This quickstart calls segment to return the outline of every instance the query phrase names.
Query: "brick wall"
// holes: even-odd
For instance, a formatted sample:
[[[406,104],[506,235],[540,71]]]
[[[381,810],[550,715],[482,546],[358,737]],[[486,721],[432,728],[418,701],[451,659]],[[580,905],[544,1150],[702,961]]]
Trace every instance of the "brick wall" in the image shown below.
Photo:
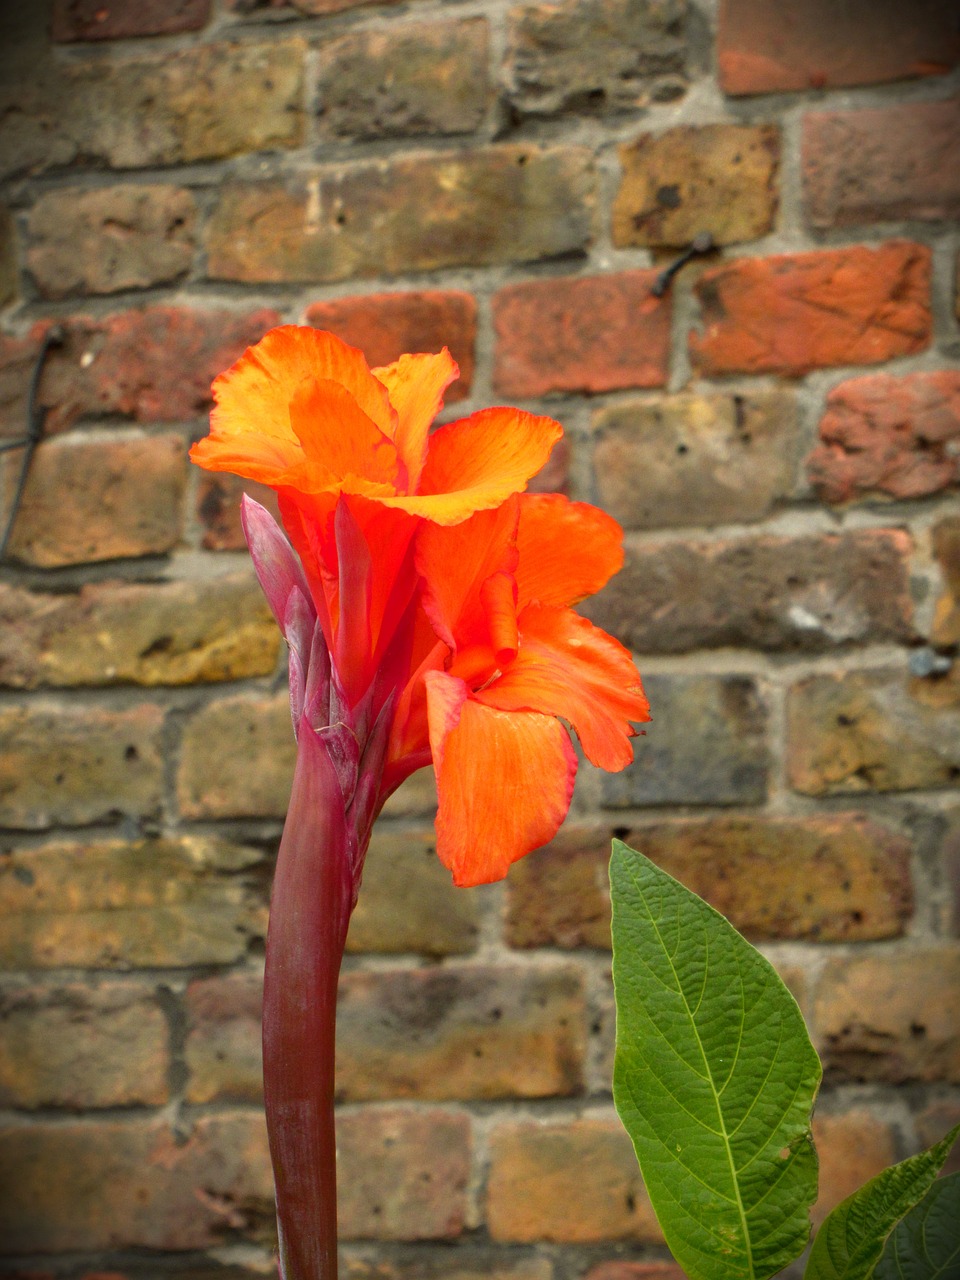
[[[929,672],[960,643],[960,337],[956,309],[960,159],[960,31],[946,1],[577,0],[513,6],[506,0],[367,5],[345,0],[56,0],[4,7],[0,77],[0,437],[20,433],[34,357],[52,321],[66,328],[40,386],[50,411],[0,581],[2,863],[0,867],[0,1234],[7,1272],[44,1276],[247,1280],[268,1270],[274,1217],[259,1095],[258,1002],[270,874],[294,758],[277,639],[240,542],[236,482],[189,469],[185,446],[203,433],[210,378],[279,319],[332,327],[379,362],[447,342],[464,369],[454,412],[506,399],[558,416],[568,435],[541,483],[602,504],[627,528],[628,565],[590,612],[636,651],[656,715],[629,771],[611,778],[584,770],[566,832],[495,887],[454,893],[432,851],[432,786],[420,776],[396,796],[375,838],[343,976],[339,1069],[342,1233],[348,1280],[667,1280],[674,1277],[609,1095],[613,1034],[605,865],[612,831],[634,842],[723,910],[772,957],[801,1001],[827,1069],[818,1115],[824,1209],[885,1164],[931,1140],[960,1115],[960,716],[960,666]],[[654,297],[655,273],[702,230],[721,246]],[[5,453],[2,482],[8,505],[18,456]]]

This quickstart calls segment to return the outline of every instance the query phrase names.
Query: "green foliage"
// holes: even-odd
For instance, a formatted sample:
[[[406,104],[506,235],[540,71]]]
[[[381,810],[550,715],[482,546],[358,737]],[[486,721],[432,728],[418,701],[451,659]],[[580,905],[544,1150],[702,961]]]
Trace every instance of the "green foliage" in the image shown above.
[[[921,1202],[904,1217],[888,1238],[883,1254],[873,1273],[873,1280],[953,1280],[960,1275],[960,1172],[935,1181]]]
[[[805,1272],[805,1280],[867,1280],[874,1276],[898,1276],[896,1269],[884,1273],[877,1265],[884,1252],[884,1246],[901,1221],[907,1218],[931,1188],[960,1130],[959,1124],[939,1142],[929,1149],[885,1170],[836,1207],[823,1224],[813,1245]],[[910,1280],[937,1272],[907,1271]],[[913,1228],[904,1221],[905,1235],[903,1243],[905,1249]],[[956,1239],[957,1221],[954,1217],[953,1230]]]
[[[614,979],[617,1008],[617,1039],[613,1101],[633,1141],[647,1189],[670,1249],[691,1280],[766,1280],[801,1253],[809,1236],[808,1210],[817,1192],[817,1162],[810,1131],[810,1114],[822,1071],[797,1005],[769,963],[716,911],[640,854],[615,840],[610,870],[613,909]]]

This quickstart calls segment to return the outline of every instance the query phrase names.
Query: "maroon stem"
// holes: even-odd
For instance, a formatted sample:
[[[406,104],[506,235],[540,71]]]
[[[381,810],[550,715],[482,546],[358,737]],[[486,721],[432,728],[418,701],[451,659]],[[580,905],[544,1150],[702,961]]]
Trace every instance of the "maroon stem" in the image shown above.
[[[305,719],[301,722],[295,775],[274,878],[266,952],[263,1017],[264,1093],[270,1149],[275,1178],[281,1271],[284,1280],[337,1280],[336,1155],[334,1120],[335,1025],[337,985],[351,907],[350,837],[337,775],[324,747]]]

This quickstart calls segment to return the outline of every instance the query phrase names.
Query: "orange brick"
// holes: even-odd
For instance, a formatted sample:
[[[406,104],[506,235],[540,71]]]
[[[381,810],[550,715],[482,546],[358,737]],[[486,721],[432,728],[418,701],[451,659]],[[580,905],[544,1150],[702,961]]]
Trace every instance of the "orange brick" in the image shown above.
[[[841,1114],[825,1113],[814,1117],[813,1134],[819,1160],[819,1195],[812,1212],[813,1223],[818,1226],[833,1208],[898,1159],[892,1127],[862,1107]]]

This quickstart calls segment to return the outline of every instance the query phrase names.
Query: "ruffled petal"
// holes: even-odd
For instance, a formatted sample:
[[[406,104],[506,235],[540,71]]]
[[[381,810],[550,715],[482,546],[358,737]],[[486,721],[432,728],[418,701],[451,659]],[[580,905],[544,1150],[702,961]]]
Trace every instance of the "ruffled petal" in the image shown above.
[[[459,376],[459,368],[445,347],[439,354],[406,354],[390,365],[373,369],[373,374],[386,387],[398,420],[395,437],[398,453],[407,471],[409,493],[416,491],[427,453],[427,441],[431,424],[442,407],[444,390]]]
[[[517,575],[520,608],[532,602],[548,605],[571,605],[600,590],[623,565],[622,531],[615,520],[604,512],[588,504],[573,502],[558,494],[529,494],[520,498],[520,517],[517,537],[519,556]]]
[[[399,469],[399,461],[395,444],[361,408],[350,392],[340,384],[328,379],[309,379],[293,390],[289,406],[290,424],[303,449],[302,461],[294,469],[277,477],[275,482],[307,493],[347,487],[354,492],[393,492]]]
[[[535,711],[562,717],[574,727],[590,762],[609,771],[621,771],[633,758],[630,738],[636,735],[630,723],[650,720],[649,705],[629,652],[614,639],[569,609],[528,606],[519,617],[520,647],[516,657],[493,683],[476,696],[486,705],[506,711]]]
[[[437,852],[459,886],[475,885],[501,879],[514,861],[551,840],[566,816],[572,795],[577,763],[567,732],[555,718],[529,712],[503,712],[468,697],[465,683],[442,672],[426,673],[430,736],[438,787]]]
[[[545,464],[554,445],[562,434],[562,427],[552,419],[509,408],[491,408],[439,428],[429,439],[427,455],[417,495],[384,499],[385,504],[397,506],[442,525],[457,524],[475,512],[496,507],[508,497],[525,489],[528,482]]]

